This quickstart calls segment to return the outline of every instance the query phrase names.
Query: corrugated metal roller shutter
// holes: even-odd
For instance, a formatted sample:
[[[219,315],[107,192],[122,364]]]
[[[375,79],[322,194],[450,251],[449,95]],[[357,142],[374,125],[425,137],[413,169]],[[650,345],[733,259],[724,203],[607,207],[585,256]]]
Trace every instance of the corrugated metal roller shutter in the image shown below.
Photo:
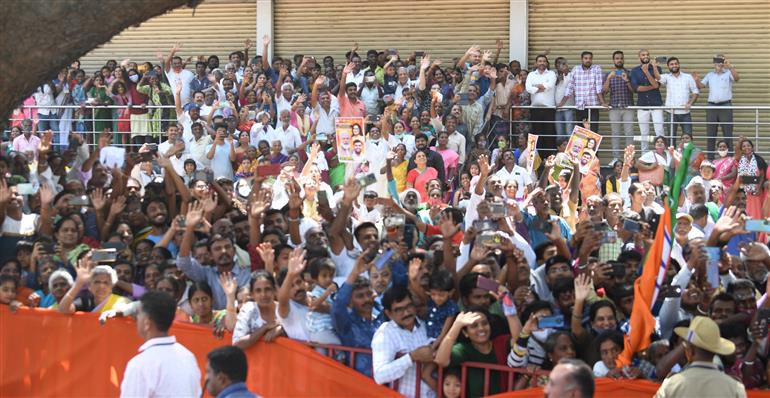
[[[563,55],[572,66],[578,64],[581,51],[588,50],[594,52],[594,62],[606,67],[612,67],[611,55],[614,50],[624,50],[627,67],[639,64],[637,53],[640,48],[648,48],[653,56],[678,56],[684,72],[698,71],[702,76],[714,67],[710,60],[717,53],[724,53],[736,67],[742,78],[734,87],[734,105],[770,105],[770,69],[766,66],[770,55],[770,2],[765,0],[725,1],[697,0],[684,0],[673,2],[665,0],[651,0],[645,1],[619,0],[611,2],[589,1],[529,0],[529,64],[533,65],[536,54],[550,48],[550,58]],[[695,126],[696,143],[705,149],[705,126]],[[737,122],[754,122],[754,113],[735,111]],[[736,133],[754,137],[755,130],[753,126],[735,126]],[[704,121],[704,110],[693,112],[694,122]],[[708,92],[703,92],[696,105],[706,105]],[[760,135],[768,136],[770,125],[760,128]],[[770,122],[770,112],[764,112],[761,116],[765,122]],[[770,141],[765,140],[761,145],[765,151]]]
[[[126,57],[137,62],[157,62],[156,54],[159,49],[166,54],[176,41],[184,43],[179,56],[218,55],[223,66],[227,61],[227,57],[230,52],[242,49],[244,40],[250,37],[257,47],[259,45],[256,40],[256,2],[252,0],[206,0],[195,9],[181,8],[146,21],[138,27],[130,27],[116,36],[109,42],[93,50],[81,59],[82,67],[87,71],[93,71],[104,65],[107,60],[114,59],[119,62]],[[254,56],[256,48],[252,48],[249,54]]]
[[[330,55],[339,63],[356,40],[359,44],[362,57],[370,49],[384,50],[388,48],[396,48],[403,55],[418,51],[426,51],[446,64],[454,58],[460,58],[471,44],[478,44],[484,49],[494,50],[497,37],[504,39],[505,47],[501,53],[501,60],[506,60],[508,51],[509,0],[491,0],[481,3],[471,0],[363,1],[337,0],[320,3],[308,0],[281,0],[274,3],[275,34],[275,55],[289,58],[296,54],[312,55],[316,57]]]

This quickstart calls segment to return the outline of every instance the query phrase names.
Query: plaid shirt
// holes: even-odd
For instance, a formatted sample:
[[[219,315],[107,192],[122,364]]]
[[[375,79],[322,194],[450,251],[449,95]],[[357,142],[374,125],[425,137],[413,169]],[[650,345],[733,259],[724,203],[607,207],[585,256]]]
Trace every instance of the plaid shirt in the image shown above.
[[[619,75],[610,79],[609,89],[610,95],[610,105],[614,108],[626,108],[633,105],[633,94],[629,87],[627,82],[623,80]],[[623,71],[629,79],[631,74],[629,70],[623,69]],[[605,76],[605,79],[611,74],[616,72],[612,71]]]
[[[587,106],[599,106],[600,102],[597,95],[601,95],[603,87],[602,72],[600,65],[593,65],[586,70],[581,64],[574,67],[570,73],[571,81],[566,91],[565,96],[574,97],[576,105],[578,109],[583,109]]]

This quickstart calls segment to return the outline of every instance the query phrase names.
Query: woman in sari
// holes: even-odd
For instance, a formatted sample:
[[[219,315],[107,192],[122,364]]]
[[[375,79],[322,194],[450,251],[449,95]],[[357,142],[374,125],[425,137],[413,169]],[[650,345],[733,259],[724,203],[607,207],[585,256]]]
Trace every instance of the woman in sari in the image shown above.
[[[91,268],[93,264],[89,253],[79,259],[76,269],[77,276],[73,285],[60,301],[58,311],[65,314],[70,314],[76,311],[101,313],[128,304],[129,300],[112,292],[113,287],[118,280],[116,272],[110,266],[102,265]],[[87,290],[84,294],[80,293],[87,284]]]
[[[726,140],[720,140],[717,144],[717,157],[713,162],[715,168],[715,172],[713,178],[715,180],[719,180],[722,184],[724,192],[728,192],[736,180],[737,172],[737,163],[735,157],[729,155],[729,147]]]
[[[420,151],[415,154],[414,160],[416,167],[407,173],[407,187],[416,189],[420,195],[420,202],[423,203],[428,201],[427,182],[438,177],[438,171],[431,167],[427,166],[427,156],[424,152]]]
[[[163,108],[155,108],[158,106],[169,104],[173,104],[173,98],[170,86],[161,82],[156,73],[152,72],[145,76],[150,80],[144,79],[137,86],[137,91],[149,97],[148,101],[150,118],[150,131],[153,136],[159,136],[163,130],[161,121],[163,114]],[[167,100],[171,97],[172,101]]]
[[[746,194],[746,212],[751,218],[756,219],[762,218],[762,212],[763,188],[766,178],[767,164],[763,158],[754,152],[754,147],[752,142],[745,138],[741,138],[738,142],[735,152],[735,159],[738,165],[737,175]]]

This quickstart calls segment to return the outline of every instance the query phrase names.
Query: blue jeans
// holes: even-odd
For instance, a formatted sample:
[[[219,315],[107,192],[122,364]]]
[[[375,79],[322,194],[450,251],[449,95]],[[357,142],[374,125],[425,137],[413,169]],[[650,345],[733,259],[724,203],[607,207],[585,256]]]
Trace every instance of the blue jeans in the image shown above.
[[[670,131],[673,137],[676,137],[678,133],[677,134],[678,127],[681,127],[682,132],[685,133],[692,134],[692,124],[691,113],[687,112],[689,113],[683,114],[674,114],[672,126]]]
[[[556,112],[555,121],[557,122],[555,125],[556,133],[558,137],[567,137],[572,134],[572,130],[574,123],[574,109],[565,109],[563,110],[557,110]]]
[[[59,131],[59,125],[58,116],[53,113],[48,115],[38,114],[38,122],[37,131],[41,132],[45,132],[46,130]]]

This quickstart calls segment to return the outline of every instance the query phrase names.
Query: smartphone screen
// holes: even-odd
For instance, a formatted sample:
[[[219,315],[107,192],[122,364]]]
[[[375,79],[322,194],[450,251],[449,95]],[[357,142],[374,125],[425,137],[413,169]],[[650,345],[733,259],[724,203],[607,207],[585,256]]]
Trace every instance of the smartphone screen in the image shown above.
[[[89,206],[90,204],[88,196],[84,195],[80,195],[82,196],[75,196],[70,199],[68,203],[69,205],[74,206]]]
[[[499,285],[496,281],[482,276],[478,276],[476,287],[480,289],[496,293],[498,291]]]
[[[754,232],[770,232],[770,224],[767,220],[757,219],[751,219],[745,221],[745,227],[747,231]]]
[[[425,53],[424,51],[416,51],[415,54],[416,57],[424,57]]]
[[[477,220],[473,222],[473,226],[476,230],[478,232],[488,231],[492,231],[496,230],[498,226],[496,222],[492,220]]]
[[[114,262],[117,257],[117,253],[116,249],[103,249],[101,250],[92,250],[91,255],[92,260],[98,262]]]
[[[623,225],[623,229],[630,232],[639,232],[640,230],[640,224],[637,222],[633,220],[627,219],[625,219]]]
[[[369,173],[367,174],[356,178],[358,183],[361,187],[365,187],[373,184],[376,182],[376,178],[374,174],[375,173]]]
[[[380,270],[384,267],[393,256],[395,252],[391,249],[387,249],[386,251],[378,255],[374,260],[374,264],[377,269]]]
[[[721,255],[721,249],[718,247],[705,247],[706,253],[708,258],[707,263],[707,280],[713,288],[719,288],[720,284],[719,271],[719,262]]]
[[[17,185],[17,190],[19,195],[32,195],[36,193],[36,191],[34,185],[30,183],[20,183],[18,184]]]
[[[759,182],[759,177],[755,176],[741,176],[741,182],[745,184],[758,184]]]
[[[718,57],[714,57],[713,59],[713,63],[716,64],[723,64],[724,62],[724,58]]]
[[[666,64],[667,58],[664,56],[658,56],[660,57],[656,57],[656,61],[660,64]]]
[[[625,270],[626,264],[622,262],[609,262],[612,267],[611,276],[614,277],[624,277],[625,275]]]
[[[553,316],[549,316],[543,317],[538,320],[538,329],[549,328],[560,328],[564,327],[564,315],[555,315]]]

